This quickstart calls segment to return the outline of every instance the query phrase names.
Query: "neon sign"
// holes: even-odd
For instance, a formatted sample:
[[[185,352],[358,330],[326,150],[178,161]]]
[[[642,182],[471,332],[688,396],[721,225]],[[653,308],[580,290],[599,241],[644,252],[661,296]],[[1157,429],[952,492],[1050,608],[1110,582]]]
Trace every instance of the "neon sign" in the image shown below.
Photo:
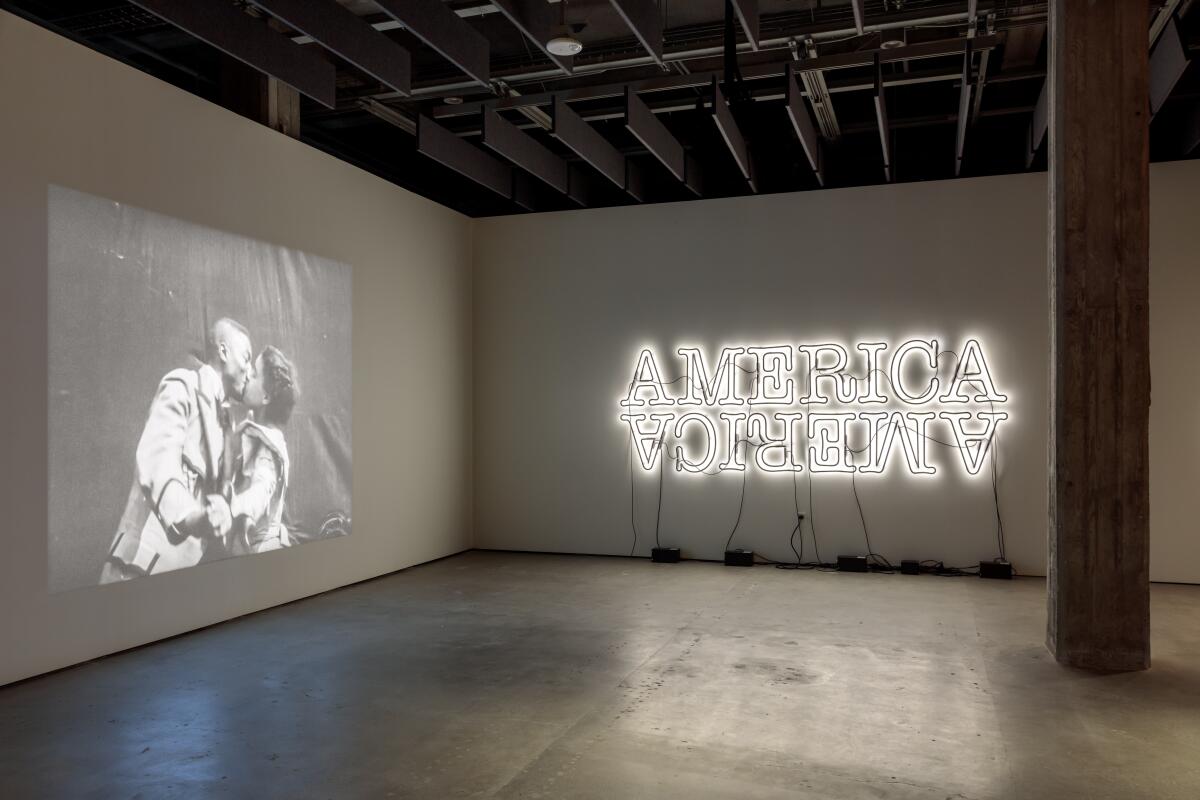
[[[969,337],[958,351],[940,349],[938,340],[915,338],[892,347],[886,342],[860,342],[849,348],[839,343],[723,347],[711,367],[700,347],[677,347],[679,376],[664,380],[660,356],[650,346],[640,350],[628,388],[620,402],[620,421],[626,425],[642,471],[658,470],[665,456],[679,472],[708,475],[754,468],[767,473],[798,472],[880,474],[894,465],[916,475],[937,475],[938,467],[930,459],[931,441],[956,452],[963,471],[973,477],[981,472],[999,428],[1008,417],[1004,408],[1009,398],[997,388],[980,341]]]

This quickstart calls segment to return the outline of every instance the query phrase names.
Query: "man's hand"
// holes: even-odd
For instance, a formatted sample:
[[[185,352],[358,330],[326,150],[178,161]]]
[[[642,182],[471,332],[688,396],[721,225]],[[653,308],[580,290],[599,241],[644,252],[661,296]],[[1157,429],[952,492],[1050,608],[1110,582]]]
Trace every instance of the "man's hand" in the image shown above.
[[[206,499],[205,512],[206,518],[214,533],[219,538],[223,537],[232,529],[233,517],[228,502],[221,495],[208,495]]]

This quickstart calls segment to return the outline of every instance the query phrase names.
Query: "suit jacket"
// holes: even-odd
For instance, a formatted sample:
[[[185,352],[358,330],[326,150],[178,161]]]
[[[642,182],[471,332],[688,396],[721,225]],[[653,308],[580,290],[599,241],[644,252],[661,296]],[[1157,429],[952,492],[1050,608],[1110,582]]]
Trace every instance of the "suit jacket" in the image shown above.
[[[204,364],[192,369],[176,369],[167,374],[158,385],[136,452],[136,475],[110,551],[110,559],[124,565],[126,573],[154,574],[195,565],[202,558],[210,537],[185,533],[176,526],[190,514],[203,506],[207,494],[221,493],[221,462],[225,440],[220,411],[225,398],[221,378],[211,366]]]

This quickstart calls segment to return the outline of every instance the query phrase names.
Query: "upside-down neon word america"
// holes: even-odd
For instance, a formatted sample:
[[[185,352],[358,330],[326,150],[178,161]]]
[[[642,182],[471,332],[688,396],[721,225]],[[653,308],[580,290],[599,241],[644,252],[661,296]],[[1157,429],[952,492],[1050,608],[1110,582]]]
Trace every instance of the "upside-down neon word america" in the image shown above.
[[[724,347],[711,370],[700,347],[678,347],[678,377],[663,378],[662,360],[651,346],[640,350],[631,380],[620,402],[620,420],[627,425],[642,471],[661,469],[664,455],[678,471],[700,475],[745,470],[748,463],[765,472],[882,473],[899,463],[914,475],[936,475],[938,466],[930,460],[931,443],[942,445],[952,463],[959,463],[968,475],[979,475],[1000,426],[1009,416],[1003,409],[1010,398],[997,389],[982,344],[970,337],[958,351],[940,349],[938,339],[909,339],[894,347],[888,342],[860,342],[851,349],[841,343]]]

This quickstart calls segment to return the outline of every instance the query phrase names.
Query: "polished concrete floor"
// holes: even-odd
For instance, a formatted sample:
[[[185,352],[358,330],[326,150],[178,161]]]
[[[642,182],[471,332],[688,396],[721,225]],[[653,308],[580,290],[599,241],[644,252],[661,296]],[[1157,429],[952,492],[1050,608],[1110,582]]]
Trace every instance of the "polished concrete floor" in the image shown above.
[[[1154,586],[1154,668],[1146,673],[1101,676],[1060,668],[1043,649],[1043,582],[801,572],[695,563],[660,565],[624,559],[469,553],[0,690],[0,796],[7,798],[384,798],[391,797],[610,798],[1200,798],[1200,587]]]

